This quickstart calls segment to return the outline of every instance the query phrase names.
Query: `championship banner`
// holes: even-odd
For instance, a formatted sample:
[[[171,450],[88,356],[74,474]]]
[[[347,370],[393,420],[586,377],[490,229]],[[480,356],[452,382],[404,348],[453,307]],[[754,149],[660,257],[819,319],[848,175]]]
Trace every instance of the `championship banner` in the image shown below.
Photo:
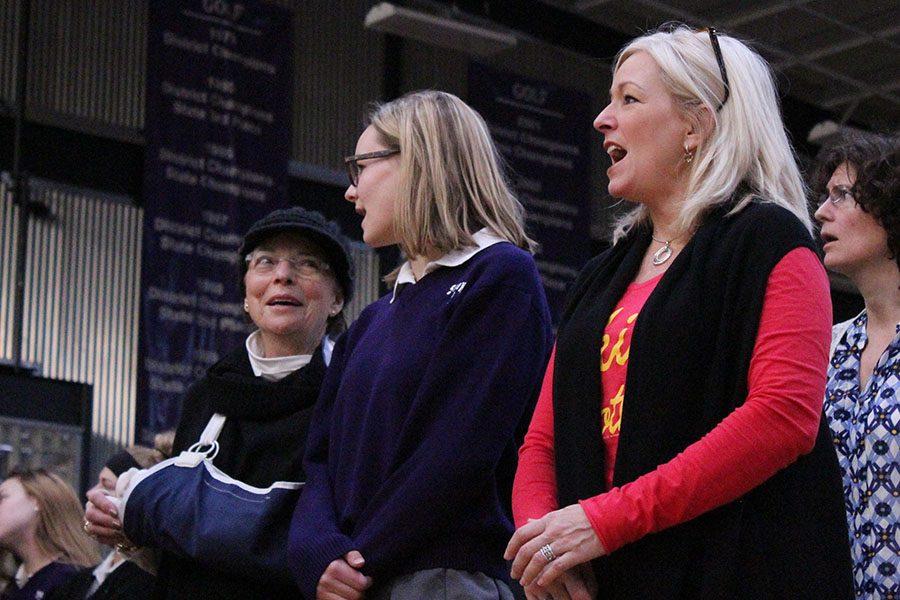
[[[510,74],[472,62],[469,71],[469,102],[486,120],[498,149],[510,167],[510,177],[518,197],[525,206],[528,233],[541,244],[541,250],[535,257],[547,295],[554,323],[558,322],[567,290],[590,255],[590,141],[592,117],[590,96],[548,83]]]
[[[142,269],[137,439],[147,441],[154,433],[177,426],[181,400],[190,385],[227,351],[243,343],[248,331],[239,294],[237,252],[243,233],[259,216],[286,204],[290,132],[292,14],[287,10],[257,1],[205,0],[154,0],[148,3],[149,18],[145,133],[146,143]]]

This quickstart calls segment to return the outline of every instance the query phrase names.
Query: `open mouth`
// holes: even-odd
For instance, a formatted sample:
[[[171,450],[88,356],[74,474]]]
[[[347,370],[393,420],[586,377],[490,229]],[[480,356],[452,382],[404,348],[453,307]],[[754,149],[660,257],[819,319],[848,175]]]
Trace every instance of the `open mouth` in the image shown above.
[[[608,144],[606,147],[606,151],[612,160],[613,164],[615,164],[622,160],[627,154],[626,150],[620,146],[616,144]]]
[[[821,233],[821,239],[823,240],[823,244],[826,244],[830,242],[836,241],[838,238],[830,234],[823,233],[822,235]]]
[[[267,306],[287,306],[298,307],[303,306],[302,302],[295,298],[287,296],[278,296],[271,299],[267,302]]]

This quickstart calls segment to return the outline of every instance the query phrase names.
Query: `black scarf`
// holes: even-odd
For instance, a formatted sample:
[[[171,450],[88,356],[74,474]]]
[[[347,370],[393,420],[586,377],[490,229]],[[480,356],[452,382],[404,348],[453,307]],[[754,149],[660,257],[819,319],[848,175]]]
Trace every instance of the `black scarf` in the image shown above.
[[[198,440],[213,413],[223,413],[227,419],[219,438],[220,449],[214,463],[231,476],[258,487],[265,487],[278,480],[303,481],[302,459],[309,422],[326,370],[321,347],[314,352],[310,363],[278,381],[268,381],[253,375],[246,349],[240,346],[210,368],[206,376],[193,386],[184,400],[181,418],[173,448],[176,454],[186,449]]]
[[[210,368],[206,380],[210,393],[212,410],[228,417],[241,418],[259,421],[278,419],[302,409],[312,407],[316,401],[326,370],[321,346],[314,351],[308,364],[277,381],[270,381],[254,376],[246,348],[240,347]]]
[[[746,400],[747,377],[770,271],[791,249],[814,245],[800,222],[787,211],[771,204],[753,203],[734,216],[725,216],[729,207],[714,209],[671,265],[643,307],[633,329],[625,386],[626,392],[613,482],[617,487],[657,468],[699,439]],[[823,589],[824,597],[838,597],[849,585],[849,555],[836,460],[823,422],[815,450],[741,499],[684,524],[642,539],[594,563],[607,597],[723,597],[732,592],[742,597],[790,595],[793,590]],[[605,469],[600,424],[600,352],[603,329],[612,311],[635,276],[651,239],[649,227],[637,226],[615,246],[588,264],[577,282],[559,328],[553,386],[557,485],[560,507],[602,493]],[[820,546],[824,539],[835,546],[800,561],[799,547],[787,547],[787,540]],[[743,503],[752,497],[762,506],[782,501],[777,514],[744,514]],[[780,559],[791,580],[774,585],[768,580]],[[756,535],[753,544],[767,557],[753,565],[744,536]],[[772,594],[778,588],[789,595]]]

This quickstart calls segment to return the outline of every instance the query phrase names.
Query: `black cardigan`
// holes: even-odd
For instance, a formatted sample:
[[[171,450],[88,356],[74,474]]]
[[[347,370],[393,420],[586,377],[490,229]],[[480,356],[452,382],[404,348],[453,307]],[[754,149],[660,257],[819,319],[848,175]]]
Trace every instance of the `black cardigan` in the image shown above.
[[[90,596],[90,600],[142,600],[151,598],[155,577],[143,570],[130,560],[127,560],[110,573],[94,593]],[[93,571],[95,567],[89,567],[82,570],[65,584],[57,588],[45,597],[45,600],[85,600],[86,595],[94,581]]]
[[[633,331],[626,382],[627,393],[612,484],[620,486],[657,468],[706,434],[746,399],[748,370],[756,338],[769,272],[792,248],[814,246],[802,223],[786,210],[771,204],[753,203],[730,218],[722,206],[712,212],[671,265],[640,312]],[[849,545],[842,501],[840,474],[826,425],[822,420],[814,450],[739,499],[688,522],[648,536],[593,562],[604,598],[848,598],[852,594]],[[560,507],[603,492],[605,466],[601,440],[598,392],[601,388],[599,362],[602,325],[636,274],[650,240],[649,227],[638,226],[610,250],[594,259],[581,273],[559,329],[553,386],[557,483]]]
[[[228,475],[252,486],[267,487],[275,481],[305,481],[302,463],[309,422],[326,369],[320,346],[308,365],[276,382],[268,382],[253,375],[246,348],[240,347],[211,367],[206,376],[190,389],[183,403],[181,418],[175,437],[174,452],[179,453],[197,441],[212,415],[217,412],[226,415],[226,422],[218,438],[220,449],[212,463]],[[273,586],[262,580],[253,581],[205,568],[194,562],[170,553],[163,553],[157,580],[156,596],[160,598],[283,598],[299,596],[299,589]]]

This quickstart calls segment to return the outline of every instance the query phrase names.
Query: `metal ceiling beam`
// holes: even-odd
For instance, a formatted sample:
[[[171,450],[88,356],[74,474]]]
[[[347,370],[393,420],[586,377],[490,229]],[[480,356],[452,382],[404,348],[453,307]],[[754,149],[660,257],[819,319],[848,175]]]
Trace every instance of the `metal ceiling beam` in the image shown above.
[[[863,93],[857,93],[855,94],[848,94],[824,100],[819,103],[823,106],[832,109],[849,103],[865,99],[871,96],[871,94]],[[890,83],[880,86],[883,90],[892,91],[900,90],[900,78],[899,78]]]
[[[747,24],[768,16],[774,15],[810,2],[812,0],[784,0],[784,1],[759,9],[751,11],[747,11],[732,19],[729,19],[718,24],[721,29],[725,30]]]
[[[798,10],[851,32],[859,36],[866,37],[873,41],[884,43],[896,49],[900,49],[900,44],[897,44],[877,33],[873,33],[841,20],[821,11],[805,6],[797,6]],[[888,31],[895,28],[889,28]]]
[[[809,69],[831,78],[836,79],[865,92],[870,96],[878,96],[885,99],[894,104],[900,106],[900,98],[879,86],[873,86],[863,81],[826,68],[812,61],[806,60],[801,56],[796,56],[797,63]],[[656,0],[635,0],[635,2],[670,14],[685,22],[695,26],[704,24],[702,18],[686,11]],[[781,48],[764,42],[754,41],[753,46],[775,56],[782,61],[786,61],[795,57],[796,55]]]
[[[855,112],[859,105],[862,99],[857,98],[846,107],[842,113],[841,122],[840,120],[841,125],[846,124]]]
[[[594,8],[610,3],[613,0],[582,0],[574,4],[572,8],[576,11],[582,13]]]
[[[558,1],[554,6],[538,0],[519,0],[512,2],[501,0],[494,2],[490,0],[429,0],[430,3],[436,4],[474,16],[487,19],[506,28],[549,44],[569,50],[587,57],[609,62],[630,38],[623,33],[567,9],[558,8]],[[412,4],[412,0],[406,0],[405,4]]]
[[[838,53],[846,51],[872,42],[874,39],[886,41],[885,38],[895,35],[900,34],[900,24],[898,24],[866,36],[862,36],[850,39],[843,42],[823,47],[817,50],[802,55],[803,59],[809,61],[815,60]],[[801,62],[795,57],[777,64],[775,67],[781,69],[790,67]],[[887,41],[887,45],[897,47],[897,45]]]

